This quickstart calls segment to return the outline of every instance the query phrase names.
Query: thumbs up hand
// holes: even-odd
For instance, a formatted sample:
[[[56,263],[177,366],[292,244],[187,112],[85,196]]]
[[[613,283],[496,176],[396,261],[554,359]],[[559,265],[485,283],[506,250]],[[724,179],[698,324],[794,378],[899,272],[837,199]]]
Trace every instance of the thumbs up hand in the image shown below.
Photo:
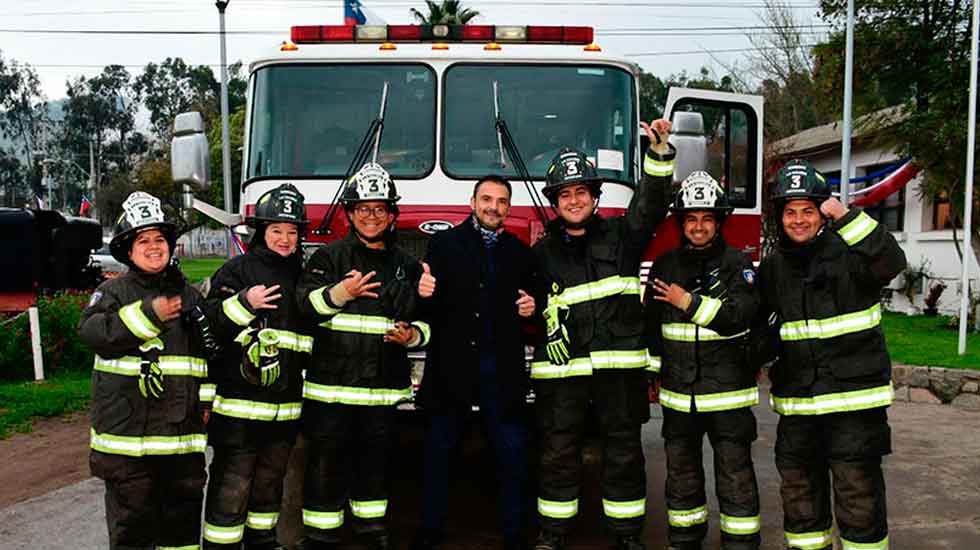
[[[518,289],[519,295],[520,296],[516,303],[519,315],[526,318],[531,316],[534,312],[535,308],[535,301],[533,297],[521,289]]]
[[[424,298],[428,298],[432,296],[435,290],[436,282],[436,278],[432,275],[430,266],[425,262],[421,262],[423,272],[419,280],[418,291],[419,295]]]

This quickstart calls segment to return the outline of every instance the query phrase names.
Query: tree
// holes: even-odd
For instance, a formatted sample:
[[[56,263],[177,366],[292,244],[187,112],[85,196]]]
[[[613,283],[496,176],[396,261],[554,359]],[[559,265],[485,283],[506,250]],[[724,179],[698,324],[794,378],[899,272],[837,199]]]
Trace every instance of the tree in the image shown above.
[[[461,8],[459,0],[442,0],[441,5],[431,0],[426,0],[428,12],[429,13],[425,14],[413,8],[409,10],[418,23],[431,25],[442,24],[452,25],[457,24],[465,24],[474,18],[480,15],[479,12],[468,8]]]
[[[45,149],[45,137],[49,132],[51,124],[46,100],[40,86],[40,81],[36,72],[28,65],[22,65],[14,60],[5,60],[0,51],[0,135],[12,141],[12,150],[9,154],[16,156],[25,164],[23,168],[26,174],[32,174],[39,169],[34,165],[37,154]]]
[[[653,74],[644,72],[641,68],[639,76],[639,107],[640,119],[646,121],[654,120],[663,116],[663,112],[666,101],[668,88],[664,82]]]
[[[232,196],[235,201],[240,192],[241,173],[243,153],[242,149],[244,141],[244,126],[246,115],[245,107],[243,106],[229,116],[229,128],[231,167]],[[212,184],[208,191],[210,204],[224,207],[223,183],[222,176],[223,171],[221,142],[222,130],[220,125],[212,125],[208,138],[209,145],[210,169]],[[224,209],[230,212],[236,211],[238,205],[234,204]]]
[[[133,90],[144,106],[149,110],[151,122],[157,137],[162,143],[169,143],[175,117],[182,112],[194,110],[211,115],[215,110],[220,87],[210,68],[203,65],[195,67],[189,66],[180,58],[167,58],[160,64],[148,63],[141,74],[133,80]]]
[[[20,162],[16,156],[4,150],[0,150],[0,189],[2,189],[3,200],[0,204],[0,206],[18,207],[23,205],[18,200],[18,195],[22,196],[26,196],[26,185],[23,168]]]

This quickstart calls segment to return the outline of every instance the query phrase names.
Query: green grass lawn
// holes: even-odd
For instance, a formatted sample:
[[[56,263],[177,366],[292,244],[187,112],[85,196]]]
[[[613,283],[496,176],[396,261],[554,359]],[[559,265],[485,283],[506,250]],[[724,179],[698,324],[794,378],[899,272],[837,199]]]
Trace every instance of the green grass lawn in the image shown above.
[[[920,315],[910,316],[898,313],[884,312],[882,324],[889,352],[894,363],[924,366],[980,369],[980,334],[968,332],[966,355],[958,356],[958,330],[945,328],[949,321],[946,316],[928,317]]]
[[[222,265],[226,262],[226,258],[203,258],[193,259],[187,258],[181,260],[180,265],[183,272],[191,283],[197,283],[210,276]]]
[[[0,382],[0,439],[5,439],[15,432],[29,433],[32,418],[58,416],[86,409],[90,400],[90,373],[85,371],[62,374],[40,383],[30,382]]]

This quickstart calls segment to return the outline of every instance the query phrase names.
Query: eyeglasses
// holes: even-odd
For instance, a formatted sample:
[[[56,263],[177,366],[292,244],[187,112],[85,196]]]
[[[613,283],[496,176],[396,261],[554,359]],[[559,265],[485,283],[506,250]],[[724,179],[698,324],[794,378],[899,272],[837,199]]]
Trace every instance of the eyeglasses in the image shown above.
[[[354,211],[359,217],[366,218],[372,215],[378,218],[383,218],[387,216],[388,210],[386,206],[380,206],[372,207],[362,205],[355,208]]]

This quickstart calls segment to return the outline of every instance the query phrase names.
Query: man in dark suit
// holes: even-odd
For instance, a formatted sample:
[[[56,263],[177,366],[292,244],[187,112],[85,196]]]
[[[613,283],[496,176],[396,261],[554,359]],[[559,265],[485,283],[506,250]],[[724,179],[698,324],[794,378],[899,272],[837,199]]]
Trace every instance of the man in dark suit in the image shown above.
[[[535,314],[534,285],[534,259],[527,245],[503,228],[510,207],[511,185],[504,177],[491,175],[477,181],[471,201],[472,215],[456,227],[436,234],[429,243],[418,291],[423,299],[423,313],[432,331],[423,378],[417,400],[428,416],[425,449],[423,525],[413,547],[418,550],[440,548],[444,538],[444,524],[447,510],[449,458],[466,427],[474,404],[480,409],[495,456],[501,488],[499,502],[505,549],[522,548],[526,481],[524,405],[528,387],[521,323]]]

